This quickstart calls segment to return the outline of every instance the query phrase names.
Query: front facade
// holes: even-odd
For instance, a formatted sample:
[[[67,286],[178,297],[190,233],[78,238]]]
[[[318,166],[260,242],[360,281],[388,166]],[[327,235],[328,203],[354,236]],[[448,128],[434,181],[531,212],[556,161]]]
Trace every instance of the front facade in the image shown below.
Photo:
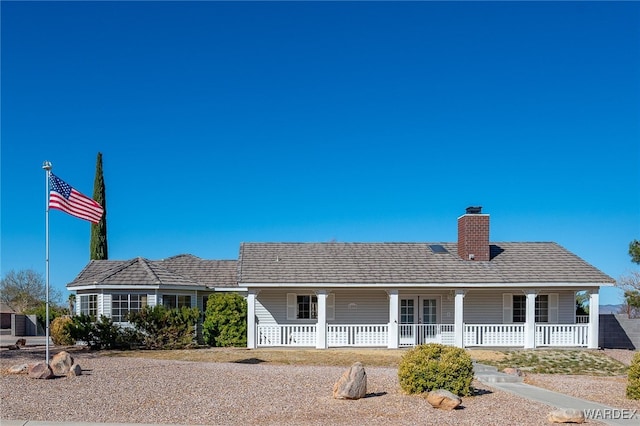
[[[123,321],[127,312],[149,305],[205,307],[207,295],[219,291],[233,291],[245,295],[248,303],[248,347],[405,347],[434,342],[461,347],[579,347],[596,348],[598,343],[598,296],[600,287],[614,284],[613,279],[555,243],[489,242],[489,216],[475,208],[458,218],[458,241],[444,243],[242,243],[238,261],[213,261],[182,254],[159,262],[139,258],[128,261],[92,261],[67,288],[77,291],[77,312],[109,316],[116,321]],[[576,316],[576,292],[589,292],[589,316]]]

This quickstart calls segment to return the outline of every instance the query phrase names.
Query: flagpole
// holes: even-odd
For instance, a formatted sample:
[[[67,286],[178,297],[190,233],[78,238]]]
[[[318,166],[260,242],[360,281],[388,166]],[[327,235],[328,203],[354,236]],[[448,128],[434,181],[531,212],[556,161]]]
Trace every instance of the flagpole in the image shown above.
[[[49,338],[50,334],[49,319],[49,179],[52,167],[51,163],[48,161],[44,161],[42,168],[46,171],[45,176],[46,205],[45,216],[45,254],[46,264],[45,268],[46,294],[46,322],[45,320],[46,328],[46,357],[45,362],[49,364]]]

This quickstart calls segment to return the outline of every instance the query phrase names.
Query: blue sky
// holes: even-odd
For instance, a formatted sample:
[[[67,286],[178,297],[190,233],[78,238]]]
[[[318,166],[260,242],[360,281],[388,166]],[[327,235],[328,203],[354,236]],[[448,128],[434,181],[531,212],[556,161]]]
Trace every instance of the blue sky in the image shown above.
[[[88,196],[92,194],[97,152],[102,152],[107,193],[109,258],[160,258],[186,253],[213,259],[236,259],[240,241],[456,241],[456,221],[467,206],[480,205],[491,215],[491,241],[555,241],[616,279],[634,269],[627,252],[629,242],[640,234],[640,4],[587,2],[350,2],[1,2],[1,56],[1,276],[13,269],[45,270],[45,178],[41,162],[51,160],[54,173]],[[53,209],[50,214],[50,285],[68,294],[64,288],[88,262],[90,224]],[[601,304],[621,302],[619,290],[603,289]]]

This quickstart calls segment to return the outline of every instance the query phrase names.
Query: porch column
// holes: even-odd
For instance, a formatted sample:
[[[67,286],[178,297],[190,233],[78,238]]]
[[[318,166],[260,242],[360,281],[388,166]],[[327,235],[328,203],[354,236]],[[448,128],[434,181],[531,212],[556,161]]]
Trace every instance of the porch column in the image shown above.
[[[590,291],[589,306],[589,315],[588,348],[595,349],[599,348],[599,289],[595,289]]]
[[[535,348],[535,309],[536,299],[537,293],[533,290],[526,290],[526,312],[524,344],[525,349],[531,348]]]
[[[388,348],[392,348],[394,349],[398,348],[398,335],[399,305],[399,294],[398,290],[388,290],[389,306],[389,312],[388,335]]]
[[[316,344],[316,348],[321,349],[327,348],[327,320],[326,310],[327,290],[318,290],[316,293],[317,297],[318,305],[317,321],[316,332],[317,339]]]
[[[454,320],[454,324],[455,346],[460,348],[464,348],[464,325],[463,321],[464,316],[463,314],[464,302],[465,290],[456,290],[455,293]]]
[[[256,335],[255,306],[256,294],[255,290],[249,290],[247,297],[247,348],[253,349],[257,348]]]

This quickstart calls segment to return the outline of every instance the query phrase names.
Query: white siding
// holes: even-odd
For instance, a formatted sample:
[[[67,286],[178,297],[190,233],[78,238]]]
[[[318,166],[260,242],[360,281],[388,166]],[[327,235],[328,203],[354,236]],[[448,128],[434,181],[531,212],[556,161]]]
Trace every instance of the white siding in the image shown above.
[[[99,296],[98,300],[100,308],[99,309],[99,313],[101,308],[102,312],[100,315],[104,315],[110,318],[111,317],[112,309],[112,298],[110,293],[104,293],[100,295]]]
[[[389,320],[389,301],[387,293],[382,290],[348,290],[346,291],[334,291],[335,297],[335,319],[329,322],[336,324],[387,324]]]

